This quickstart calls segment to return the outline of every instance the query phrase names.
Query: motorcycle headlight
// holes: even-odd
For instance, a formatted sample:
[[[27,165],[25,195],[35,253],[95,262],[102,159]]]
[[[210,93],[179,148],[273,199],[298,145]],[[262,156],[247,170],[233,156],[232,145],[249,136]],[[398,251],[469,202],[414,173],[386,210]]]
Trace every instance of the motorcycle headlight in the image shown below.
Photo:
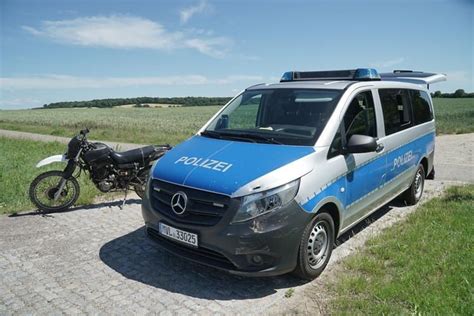
[[[233,218],[232,223],[236,223],[246,221],[270,212],[277,210],[292,201],[298,192],[300,180],[298,179],[278,187],[270,190],[245,196],[239,209]]]

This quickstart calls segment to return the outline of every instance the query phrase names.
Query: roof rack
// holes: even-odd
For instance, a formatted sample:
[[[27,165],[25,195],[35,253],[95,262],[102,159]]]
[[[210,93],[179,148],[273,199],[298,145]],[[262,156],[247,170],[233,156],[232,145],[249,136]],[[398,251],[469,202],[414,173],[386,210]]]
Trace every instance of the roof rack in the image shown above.
[[[369,68],[357,68],[359,69],[345,70],[315,71],[293,71],[285,72],[282,76],[280,82],[302,81],[333,80],[343,80],[366,81],[381,80],[379,75],[375,69]]]
[[[408,70],[395,70],[391,73],[380,73],[381,80],[386,81],[396,81],[412,83],[417,84],[426,84],[428,88],[430,84],[448,80],[445,74],[430,73],[418,71]]]

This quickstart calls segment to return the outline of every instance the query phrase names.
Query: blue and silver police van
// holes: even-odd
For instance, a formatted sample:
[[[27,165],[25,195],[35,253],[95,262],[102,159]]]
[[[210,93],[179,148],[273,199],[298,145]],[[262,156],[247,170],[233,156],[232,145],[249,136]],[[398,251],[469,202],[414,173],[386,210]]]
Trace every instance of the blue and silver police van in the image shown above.
[[[168,251],[191,260],[241,275],[266,276],[294,272],[304,279],[314,279],[323,271],[329,261],[336,238],[395,197],[402,196],[408,204],[416,204],[422,196],[425,178],[434,178],[435,123],[432,102],[428,91],[429,85],[446,79],[446,75],[402,70],[380,75],[372,68],[336,71],[296,71],[284,73],[279,83],[252,85],[232,99],[193,136],[175,147],[156,163],[151,172],[142,206],[147,235]]]

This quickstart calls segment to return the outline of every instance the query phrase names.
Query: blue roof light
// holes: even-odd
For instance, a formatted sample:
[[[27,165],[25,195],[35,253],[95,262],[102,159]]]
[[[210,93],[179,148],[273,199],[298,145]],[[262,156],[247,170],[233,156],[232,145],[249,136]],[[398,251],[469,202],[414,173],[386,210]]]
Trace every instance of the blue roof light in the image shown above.
[[[282,76],[280,80],[280,82],[285,82],[294,80],[293,79],[293,72],[291,71],[287,72],[285,72]]]
[[[358,68],[360,69],[344,70],[316,71],[293,71],[285,72],[282,76],[280,82],[297,81],[334,80],[368,81],[371,80],[380,80],[380,76],[376,70],[372,68]]]
[[[357,80],[379,80],[381,79],[380,76],[376,70],[372,68],[361,68],[357,69],[354,75],[354,79]]]

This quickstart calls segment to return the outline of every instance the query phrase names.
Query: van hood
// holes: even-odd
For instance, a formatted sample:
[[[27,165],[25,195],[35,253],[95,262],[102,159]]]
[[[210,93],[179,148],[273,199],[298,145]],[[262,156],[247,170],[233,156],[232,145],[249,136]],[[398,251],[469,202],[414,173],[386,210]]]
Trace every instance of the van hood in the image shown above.
[[[231,196],[241,187],[273,171],[289,164],[314,152],[314,148],[307,146],[296,146],[241,142],[237,141],[216,139],[200,136],[194,136],[175,147],[164,155],[156,164],[152,172],[152,178],[184,186]]]

